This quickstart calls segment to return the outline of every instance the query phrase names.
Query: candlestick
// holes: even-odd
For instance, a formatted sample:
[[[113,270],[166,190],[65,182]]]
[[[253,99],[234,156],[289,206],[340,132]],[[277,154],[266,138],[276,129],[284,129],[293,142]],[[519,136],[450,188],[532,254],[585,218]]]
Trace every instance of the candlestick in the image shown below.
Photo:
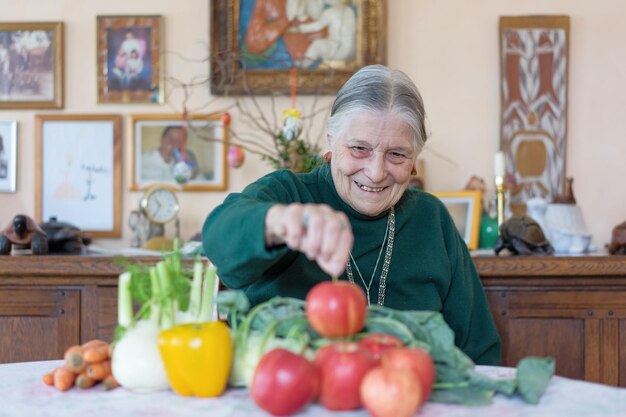
[[[506,169],[505,168],[505,157],[503,151],[499,151],[495,154],[494,165],[495,182],[496,188],[497,205],[498,227],[504,222],[504,177]]]

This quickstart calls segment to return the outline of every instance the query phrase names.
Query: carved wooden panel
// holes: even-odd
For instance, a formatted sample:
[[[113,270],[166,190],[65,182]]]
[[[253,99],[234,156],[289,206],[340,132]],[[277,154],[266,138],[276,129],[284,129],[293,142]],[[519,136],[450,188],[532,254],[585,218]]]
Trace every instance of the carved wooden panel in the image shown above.
[[[31,288],[29,289],[1,289],[0,294],[0,334],[2,338],[0,345],[0,363],[40,360],[60,359],[67,347],[80,342],[80,292],[76,290],[68,290],[60,288]]]

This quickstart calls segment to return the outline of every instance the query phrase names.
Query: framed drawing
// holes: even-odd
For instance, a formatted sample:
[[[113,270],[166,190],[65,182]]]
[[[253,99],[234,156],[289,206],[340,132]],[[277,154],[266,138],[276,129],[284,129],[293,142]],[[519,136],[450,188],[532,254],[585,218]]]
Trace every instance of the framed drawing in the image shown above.
[[[186,191],[211,191],[226,190],[227,183],[226,145],[228,141],[227,131],[222,122],[222,113],[190,115],[184,120],[180,114],[154,114],[132,115],[132,153],[130,190],[144,189],[155,184],[171,185]]]
[[[35,150],[35,217],[38,222],[48,221],[50,217],[73,224],[95,237],[121,237],[122,177],[122,120],[120,115],[36,115]]]
[[[433,192],[432,194],[438,197],[444,203],[450,214],[461,236],[470,250],[478,248],[479,233],[482,205],[481,200],[483,194],[479,191],[463,191],[459,192]]]
[[[63,108],[63,22],[48,22],[44,23],[30,22],[19,23],[15,22],[8,23],[4,22],[0,24],[0,86],[0,109],[30,109]]]
[[[500,17],[501,113],[501,150],[505,153],[507,174],[513,175],[516,184],[511,191],[510,201],[511,209],[517,212],[525,211],[525,201],[532,197],[542,197],[550,202],[563,192],[565,181],[565,169],[567,118],[567,95],[569,56],[569,16],[521,16],[521,17]]]
[[[0,192],[16,192],[16,182],[17,148],[17,121],[0,121]]]
[[[383,64],[386,60],[386,26],[387,0],[211,0],[211,93],[215,95],[236,94],[270,94],[280,92],[289,93],[292,87],[297,89],[298,93],[317,93],[334,94],[355,70],[365,65],[379,63]]]
[[[163,104],[164,96],[163,20],[161,16],[97,16],[97,69],[98,103],[134,103],[141,104],[148,103]]]

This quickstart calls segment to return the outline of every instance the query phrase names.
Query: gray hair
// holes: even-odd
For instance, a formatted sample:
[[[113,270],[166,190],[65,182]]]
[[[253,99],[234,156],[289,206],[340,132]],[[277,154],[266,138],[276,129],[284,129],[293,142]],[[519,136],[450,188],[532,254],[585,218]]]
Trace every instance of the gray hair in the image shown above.
[[[413,140],[417,156],[422,150],[427,138],[425,123],[425,112],[422,98],[417,88],[413,82],[404,72],[381,65],[370,65],[360,69],[341,87],[333,104],[327,124],[327,134],[334,138],[338,137],[346,123],[354,114],[363,112],[380,113],[386,113],[393,112],[406,121],[413,134]]]

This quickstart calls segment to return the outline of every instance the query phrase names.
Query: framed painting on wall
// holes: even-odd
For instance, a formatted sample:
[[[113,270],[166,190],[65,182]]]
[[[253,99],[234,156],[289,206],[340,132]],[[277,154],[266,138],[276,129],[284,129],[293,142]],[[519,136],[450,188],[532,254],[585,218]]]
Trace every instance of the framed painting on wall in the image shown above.
[[[44,23],[30,22],[2,22],[0,28],[0,109],[30,109],[63,108],[63,22],[48,22]]]
[[[38,222],[47,221],[53,216],[59,221],[71,223],[94,237],[121,237],[122,179],[122,120],[120,115],[36,115],[35,156],[35,217]]]
[[[219,191],[227,189],[228,184],[226,154],[228,139],[227,130],[222,122],[222,113],[189,115],[184,120],[180,114],[147,114],[131,116],[132,142],[131,174],[130,189],[135,190],[145,189],[156,184],[169,185],[185,191]]]
[[[164,96],[163,20],[161,16],[97,16],[97,69],[98,103],[132,103],[143,104],[148,103],[163,104]]]
[[[550,202],[563,192],[565,182],[567,115],[567,98],[569,55],[569,35],[570,21],[568,16],[506,16],[500,18],[501,112],[501,148],[506,158],[506,172],[516,180],[512,188],[509,202],[514,212],[524,212],[526,201],[532,197],[541,197]]]
[[[433,192],[432,194],[439,198],[443,202],[451,216],[458,231],[470,250],[477,249],[478,245],[480,224],[482,205],[481,201],[482,197],[482,192],[478,191],[463,191],[459,192]]]
[[[343,83],[359,68],[366,65],[386,62],[386,26],[387,0],[211,0],[211,93],[215,95],[236,94],[270,94],[280,92],[289,93],[293,87],[300,93],[314,93],[335,94]]]
[[[17,122],[13,120],[7,121],[0,121],[0,192],[16,192],[17,138]]]

